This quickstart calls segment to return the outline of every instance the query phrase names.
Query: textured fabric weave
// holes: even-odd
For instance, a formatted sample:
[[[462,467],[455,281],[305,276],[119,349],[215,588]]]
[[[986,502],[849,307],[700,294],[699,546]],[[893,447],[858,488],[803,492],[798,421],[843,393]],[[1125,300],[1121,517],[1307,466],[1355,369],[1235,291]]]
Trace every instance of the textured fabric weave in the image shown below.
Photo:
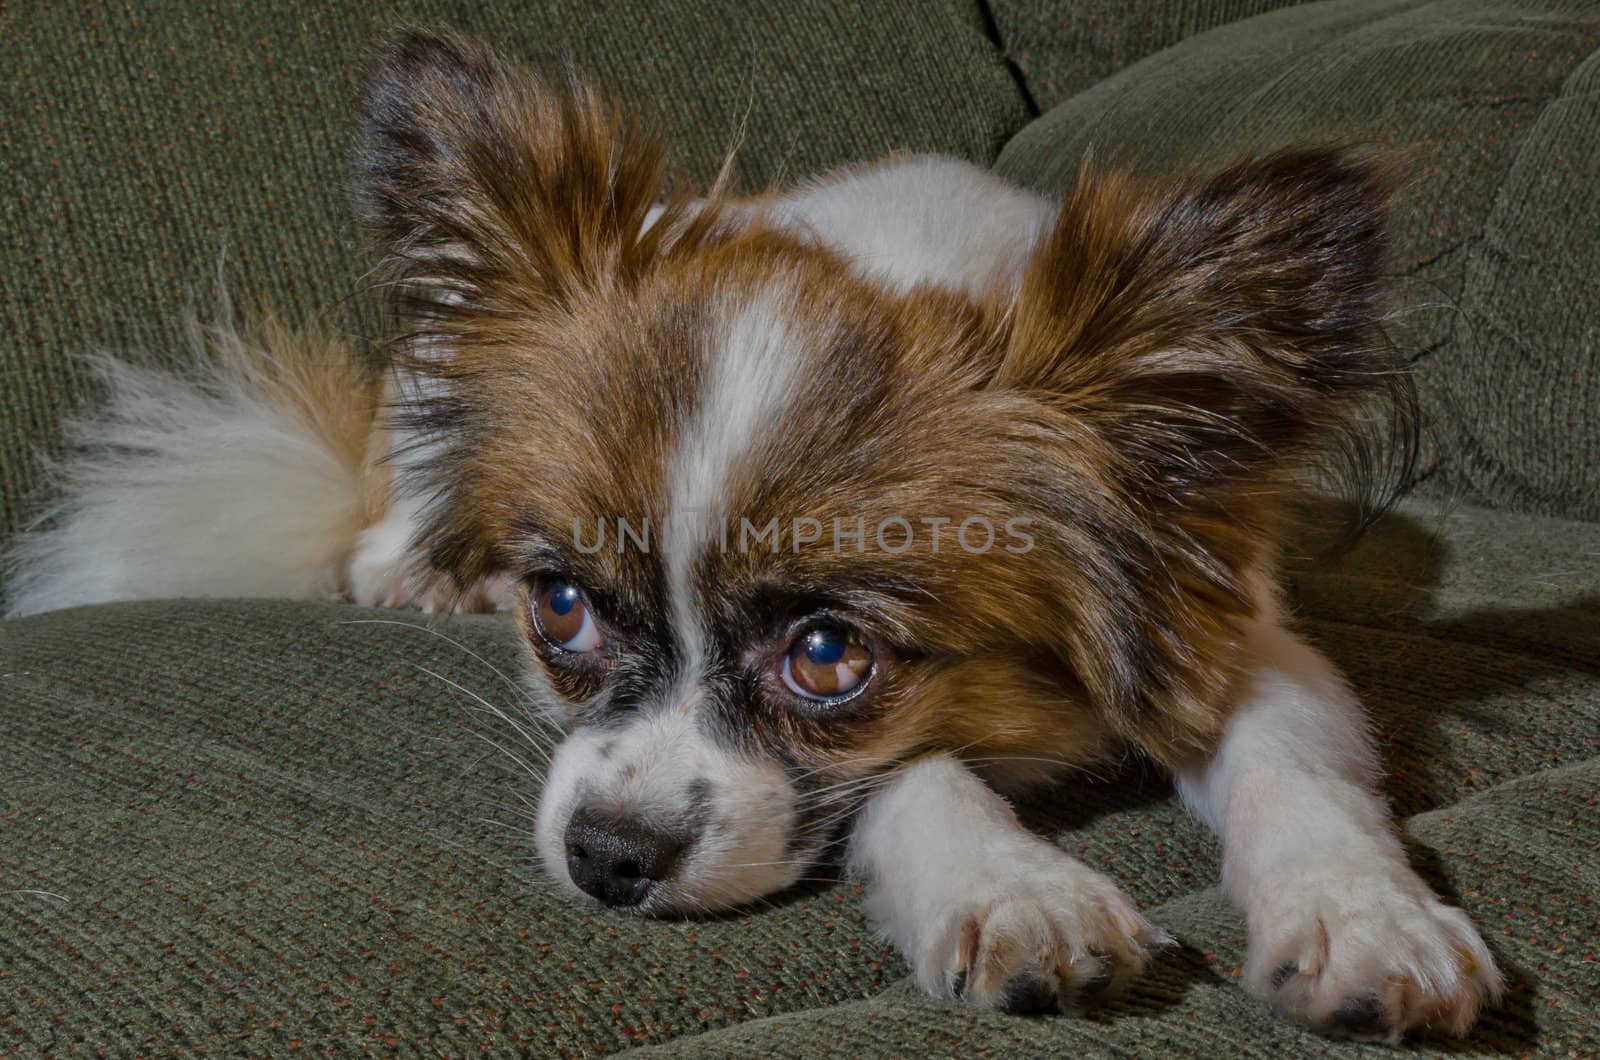
[[[738,916],[702,922],[644,921],[592,910],[559,895],[530,862],[525,801],[536,798],[543,761],[473,698],[509,707],[513,694],[491,668],[515,667],[514,633],[505,618],[455,618],[429,631],[358,620],[423,621],[338,606],[192,601],[93,608],[0,624],[0,1010],[0,1052],[160,1052],[197,1047],[254,1055],[401,1044],[432,1054],[521,1045],[534,1055],[573,1055],[655,1043],[691,1055],[1355,1055],[1271,1017],[1237,987],[1244,929],[1216,892],[1217,847],[1152,774],[1077,788],[1033,816],[1068,848],[1116,877],[1180,941],[1124,999],[1088,1018],[1015,1019],[919,998],[900,959],[873,939],[854,886],[821,884]],[[1512,994],[1467,1043],[1472,1051],[1592,1054],[1599,1046],[1600,860],[1600,526],[1465,510],[1395,519],[1340,565],[1301,577],[1297,596],[1307,630],[1347,671],[1379,722],[1394,798],[1420,870],[1473,915],[1512,981]]]
[[[971,0],[886,5],[865,0],[750,5],[734,0],[660,0],[647,4],[553,0],[464,4],[438,0],[327,4],[313,0],[226,0],[222,3],[23,0],[0,11],[0,304],[0,546],[41,499],[41,476],[29,448],[56,450],[62,413],[90,395],[70,355],[95,346],[172,358],[185,305],[209,300],[224,250],[233,291],[298,316],[321,313],[337,325],[370,334],[371,320],[347,186],[356,91],[373,46],[399,21],[457,27],[558,74],[568,61],[642,113],[654,113],[670,131],[680,171],[699,186],[710,180],[743,127],[735,177],[750,189],[898,148],[936,150],[987,163],[1028,117],[1016,84],[995,51]]]
[[[1099,159],[1132,157],[1151,169],[1231,161],[1241,154],[1312,140],[1344,140],[1393,157],[1410,173],[1401,200],[1395,267],[1399,306],[1393,329],[1418,364],[1442,470],[1432,489],[1499,507],[1593,519],[1600,514],[1600,193],[1600,3],[1534,0],[1333,0],[1278,11],[1200,35],[1121,72],[1050,111],[1007,145],[996,168],[1010,178],[1050,191],[1067,187],[1091,146]]]
[[[1113,3],[1087,0],[990,0],[987,6],[1006,55],[1024,79],[1029,96],[1036,106],[1047,110],[1118,71],[1198,33],[1296,3],[1302,0],[1119,0]]]

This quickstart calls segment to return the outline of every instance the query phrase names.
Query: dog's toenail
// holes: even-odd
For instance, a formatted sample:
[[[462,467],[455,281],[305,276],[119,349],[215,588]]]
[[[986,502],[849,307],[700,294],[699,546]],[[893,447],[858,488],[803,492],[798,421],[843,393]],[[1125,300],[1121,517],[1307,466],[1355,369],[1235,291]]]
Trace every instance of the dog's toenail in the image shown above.
[[[950,984],[953,996],[958,999],[963,998],[967,989],[968,975],[966,970],[949,973]]]
[[[1347,998],[1332,1015],[1331,1024],[1335,1029],[1351,1035],[1372,1036],[1383,1034],[1386,1030],[1384,1009],[1377,995],[1369,995]]]
[[[1300,969],[1294,961],[1287,961],[1279,966],[1272,974],[1270,980],[1271,986],[1275,989],[1279,989],[1291,978],[1298,974]]]
[[[1091,999],[1106,991],[1112,983],[1114,964],[1110,957],[1102,954],[1096,954],[1097,965],[1092,975],[1087,976],[1078,986],[1076,995]]]
[[[1005,1011],[1019,1015],[1042,1015],[1057,1011],[1058,1003],[1055,988],[1044,979],[1031,973],[1024,973],[1013,978],[1006,984],[998,1007]]]

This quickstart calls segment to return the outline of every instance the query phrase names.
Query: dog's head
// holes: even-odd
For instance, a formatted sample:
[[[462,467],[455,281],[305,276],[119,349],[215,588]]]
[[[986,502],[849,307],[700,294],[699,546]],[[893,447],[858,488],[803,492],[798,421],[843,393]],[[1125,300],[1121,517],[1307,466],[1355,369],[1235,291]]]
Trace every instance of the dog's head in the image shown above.
[[[419,544],[432,567],[465,585],[495,574],[515,577],[534,693],[566,732],[543,793],[537,841],[551,873],[606,903],[652,913],[730,907],[791,884],[817,860],[851,812],[899,762],[938,749],[1015,771],[1080,760],[1121,739],[1174,762],[1214,737],[1257,573],[1270,564],[1308,459],[1360,398],[1396,383],[1386,346],[1375,340],[1385,194],[1371,168],[1331,150],[1284,153],[1208,176],[1154,184],[1085,171],[1050,232],[1018,234],[1019,268],[978,293],[884,286],[818,241],[768,222],[758,201],[664,199],[662,148],[584,87],[554,88],[471,44],[417,33],[398,40],[367,90],[362,187],[414,386],[400,417],[415,439],[404,464],[432,505]]]

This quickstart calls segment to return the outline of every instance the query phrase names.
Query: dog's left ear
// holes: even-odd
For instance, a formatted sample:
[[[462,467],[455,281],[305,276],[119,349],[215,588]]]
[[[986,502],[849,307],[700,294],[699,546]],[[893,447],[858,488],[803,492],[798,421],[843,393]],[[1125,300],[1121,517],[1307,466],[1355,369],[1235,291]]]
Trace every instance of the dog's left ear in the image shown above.
[[[1388,183],[1380,167],[1337,150],[1296,150],[1235,166],[1211,177],[1148,182],[1086,168],[1026,268],[991,385],[1027,398],[1036,460],[1080,488],[1029,494],[1077,543],[1068,565],[1087,574],[1068,591],[1076,611],[1063,655],[1117,724],[1159,755],[1202,743],[1243,630],[1259,599],[1255,574],[1270,574],[1295,504],[1309,493],[1310,470],[1355,449],[1337,443],[1361,436],[1366,398],[1381,399],[1403,414],[1379,422],[1402,425],[1412,414],[1415,393],[1395,350],[1381,333]],[[1408,468],[1415,435],[1401,431],[1395,467]]]
[[[490,303],[509,297],[561,305],[583,286],[610,280],[645,263],[660,232],[641,236],[648,212],[662,194],[665,151],[651,132],[623,125],[616,108],[579,83],[551,84],[484,47],[450,35],[412,30],[392,40],[367,84],[361,113],[358,194],[361,211],[382,252],[384,279],[398,282],[417,310],[431,304]]]
[[[1141,182],[1121,173],[1083,172],[1025,273],[997,385],[1041,391],[1067,407],[1127,459],[1127,483],[1157,500],[1181,501],[1198,491],[1247,484],[1295,457],[1347,411],[1351,400],[1391,388],[1404,377],[1378,330],[1383,310],[1382,272],[1387,252],[1388,183],[1380,167],[1335,149],[1294,150],[1235,166],[1207,179]]]

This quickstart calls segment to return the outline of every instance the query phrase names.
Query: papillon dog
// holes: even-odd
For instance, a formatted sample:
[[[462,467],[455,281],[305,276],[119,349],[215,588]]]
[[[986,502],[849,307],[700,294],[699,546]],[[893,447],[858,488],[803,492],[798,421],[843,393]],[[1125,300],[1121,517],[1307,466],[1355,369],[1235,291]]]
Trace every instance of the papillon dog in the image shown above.
[[[1414,873],[1376,784],[1379,760],[1362,710],[1333,666],[1293,632],[1277,589],[1281,557],[1305,504],[1374,426],[1408,420],[1416,400],[1402,360],[1382,335],[1388,181],[1380,164],[1339,148],[1299,148],[1159,180],[1087,164],[1063,200],[1045,198],[950,157],[901,155],[748,198],[717,185],[697,199],[669,186],[662,140],[574,78],[544,79],[462,39],[412,30],[392,41],[367,86],[359,122],[358,205],[375,246],[393,356],[376,379],[346,342],[273,325],[213,333],[194,372],[165,373],[103,359],[106,410],[73,429],[81,450],[60,466],[61,504],[14,549],[9,598],[14,615],[106,600],[185,595],[339,596],[365,606],[512,610],[526,644],[528,691],[564,734],[541,794],[536,847],[551,877],[579,897],[630,913],[672,917],[734,908],[783,889],[828,858],[862,881],[869,911],[929,995],[1020,1012],[1052,1011],[1137,974],[1167,940],[1108,877],[1021,826],[1008,798],[1129,750],[1169,770],[1185,803],[1221,837],[1223,886],[1249,923],[1245,987],[1288,1016],[1329,1033],[1390,1040],[1422,1027],[1463,1034],[1502,982],[1480,934]]]

